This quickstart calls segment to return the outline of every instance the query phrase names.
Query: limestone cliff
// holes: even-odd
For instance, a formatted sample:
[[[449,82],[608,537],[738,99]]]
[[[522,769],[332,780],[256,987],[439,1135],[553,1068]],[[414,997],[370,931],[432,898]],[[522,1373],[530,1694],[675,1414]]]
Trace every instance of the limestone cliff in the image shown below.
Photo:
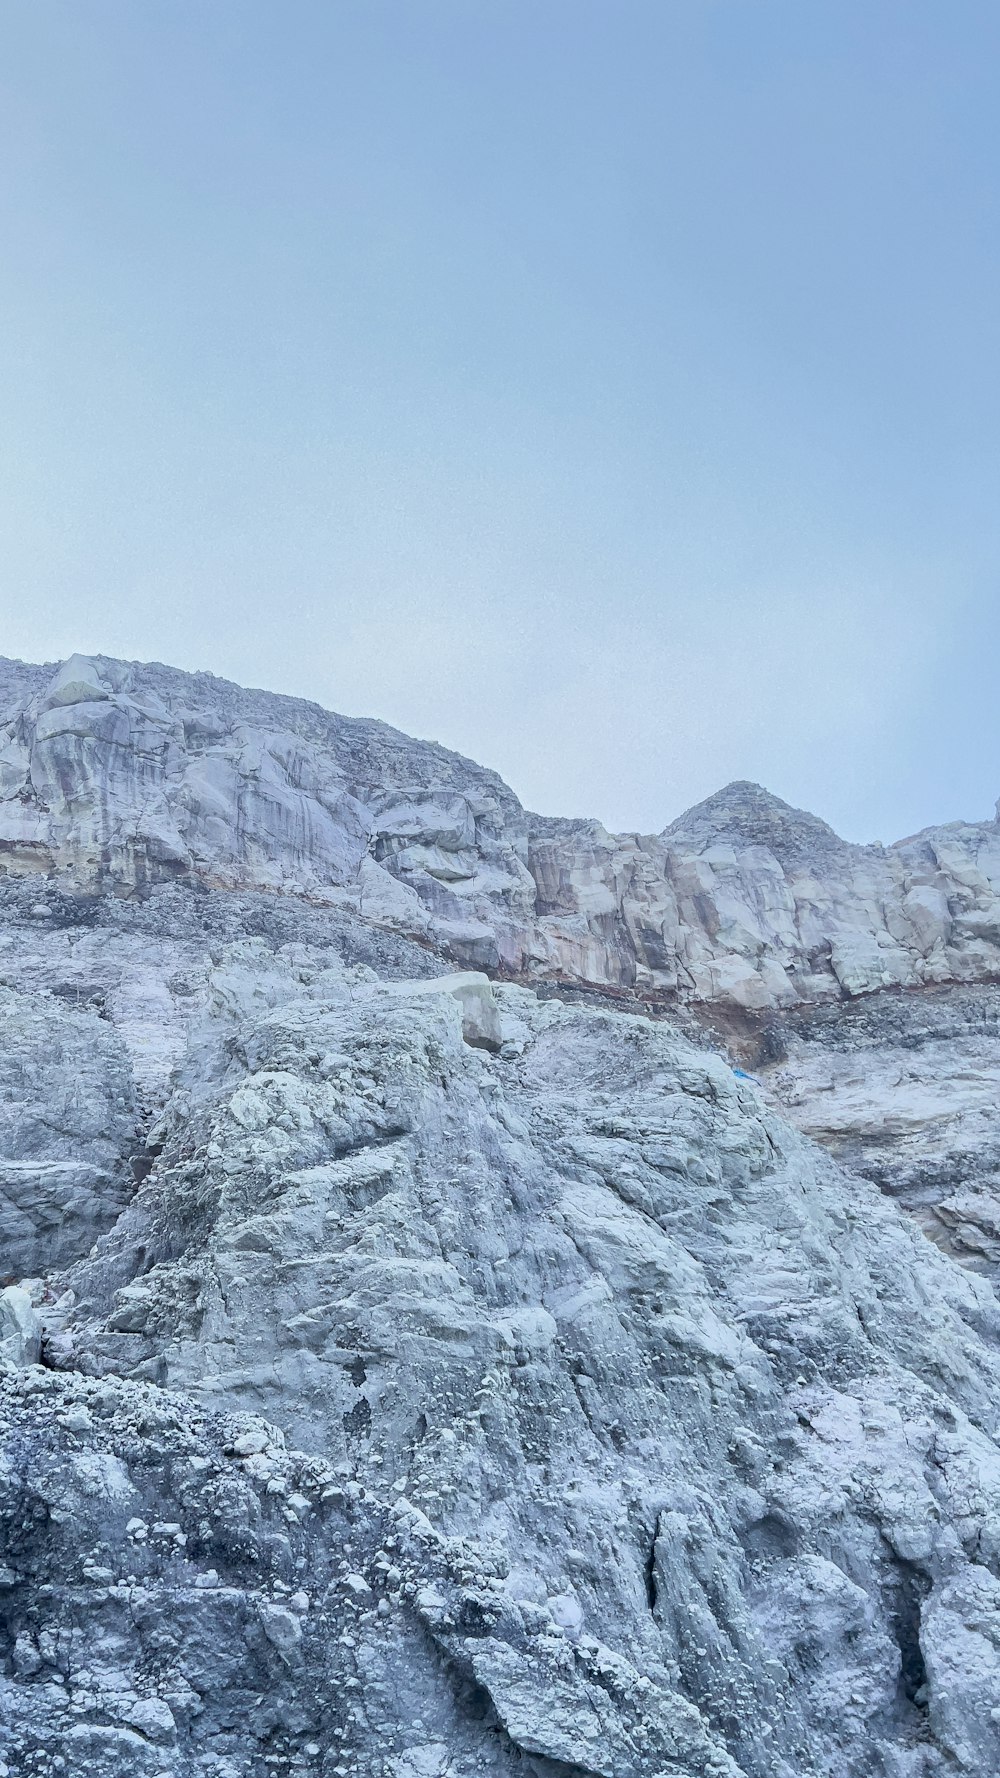
[[[496,775],[434,744],[414,741],[376,722],[340,718],[302,701],[242,689],[207,675],[78,656],[52,670],[5,662],[0,669],[0,852],[9,871],[46,871],[68,884],[132,891],[187,876],[217,886],[284,890],[352,908],[367,920],[427,940],[444,954],[530,979],[553,978],[759,1010],[897,987],[993,979],[1000,968],[1000,833],[995,822],[937,828],[892,847],[847,845],[822,823],[748,783],[732,784],[657,835],[608,835],[598,822],[532,817]]]
[[[939,829],[896,847],[855,847],[753,785],[734,784],[656,836],[609,836],[596,823],[532,817],[495,775],[439,747],[210,677],[78,656],[56,669],[0,663],[0,1013],[0,1238],[6,1258],[0,1300],[0,1761],[10,1772],[246,1778],[289,1772],[324,1778],[990,1778],[1000,1767],[1000,1312],[991,1276],[1000,1248],[998,844],[994,823]]]

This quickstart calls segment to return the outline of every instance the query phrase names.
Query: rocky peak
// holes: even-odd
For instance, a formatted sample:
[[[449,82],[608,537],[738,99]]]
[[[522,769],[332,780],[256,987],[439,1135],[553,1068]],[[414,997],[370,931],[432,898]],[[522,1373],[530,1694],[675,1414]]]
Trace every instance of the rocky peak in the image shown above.
[[[700,848],[722,840],[743,847],[764,847],[789,869],[804,863],[842,861],[859,849],[842,840],[829,825],[811,813],[793,807],[761,785],[748,780],[735,780],[687,811],[664,829],[664,836],[675,843]]]

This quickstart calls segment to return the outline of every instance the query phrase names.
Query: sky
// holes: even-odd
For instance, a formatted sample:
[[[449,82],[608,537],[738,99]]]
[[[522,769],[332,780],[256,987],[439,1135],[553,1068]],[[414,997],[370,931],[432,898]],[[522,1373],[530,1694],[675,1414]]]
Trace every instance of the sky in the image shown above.
[[[0,654],[52,661],[75,651],[167,661],[384,719],[496,767],[529,807],[652,832],[732,778],[753,778],[857,840],[892,840],[942,820],[991,816],[1000,784],[1000,10],[987,0],[260,0],[0,0]]]

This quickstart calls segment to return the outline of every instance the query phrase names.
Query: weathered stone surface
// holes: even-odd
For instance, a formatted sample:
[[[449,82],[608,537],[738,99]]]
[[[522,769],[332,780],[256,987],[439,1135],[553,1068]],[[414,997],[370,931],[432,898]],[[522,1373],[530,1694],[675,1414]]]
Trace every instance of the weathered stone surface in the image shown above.
[[[0,1358],[15,1369],[37,1363],[40,1356],[42,1324],[29,1291],[18,1285],[11,1285],[0,1291]]]
[[[956,1644],[962,1613],[992,1585],[989,1491],[1000,1497],[1000,1457],[992,1440],[1000,1321],[993,1292],[939,1255],[887,1202],[768,1115],[754,1090],[660,1025],[497,991],[508,1056],[493,1057],[463,1041],[461,1004],[443,983],[381,995],[348,971],[314,995],[294,992],[242,1021],[238,1056],[193,1120],[180,1118],[116,1232],[62,1280],[77,1300],[58,1312],[63,1372],[27,1374],[38,1394],[12,1396],[9,1449],[31,1451],[7,1495],[18,1525],[39,1491],[57,1515],[44,1539],[18,1532],[18,1586],[7,1609],[14,1656],[8,1722],[16,1752],[73,1742],[104,1771],[181,1771],[205,1749],[247,1772],[270,1746],[308,1766],[329,1758],[362,1771],[508,1771],[539,1757],[585,1773],[944,1772],[955,1747],[985,1773],[998,1753],[988,1705],[997,1676],[991,1643]]]
[[[831,1149],[842,1162],[870,1178],[914,1215],[929,1237],[967,1264],[996,1277],[1000,1264],[1000,996],[993,986],[974,988],[947,987],[920,993],[876,995],[851,1007],[827,1008],[769,1023],[764,1047],[773,1053],[758,1060],[759,1077],[766,1093],[800,1129]]]
[[[1000,832],[995,821],[935,829],[894,847],[847,845],[817,818],[792,809],[754,784],[734,783],[656,835],[609,835],[598,823],[531,816],[496,775],[434,744],[413,741],[378,723],[337,717],[312,705],[161,667],[78,656],[52,670],[5,663],[0,682],[0,851],[9,871],[52,871],[60,881],[127,891],[180,876],[235,888],[265,888],[325,898],[476,968],[589,983],[657,999],[670,997],[755,1011],[947,981],[970,982],[1000,977]]]
[[[133,1184],[127,1158],[136,1145],[137,1105],[125,1047],[110,1025],[71,1000],[47,994],[15,993],[0,986],[0,1267],[7,1276],[33,1275],[80,1256],[112,1221],[126,1200]],[[0,948],[0,968],[6,953]]]
[[[0,880],[0,1230],[8,1275],[0,1297],[0,1760],[13,1772],[244,1778],[282,1771],[348,1778],[992,1778],[1000,1763],[1000,1309],[991,1279],[1000,1255],[997,829],[954,827],[889,850],[854,847],[752,786],[733,785],[658,837],[609,837],[597,824],[532,818],[491,774],[427,744],[203,677],[78,657],[57,671],[0,663],[0,698],[10,715],[0,766],[7,875]],[[642,995],[670,1020],[636,1016]]]
[[[532,883],[517,853],[525,847],[523,815],[515,798],[496,776],[432,744],[413,742],[379,723],[339,718],[301,701],[246,691],[208,676],[76,656],[39,683],[39,671],[5,662],[0,737],[0,850],[10,871],[51,871],[68,883],[129,891],[149,883],[194,875],[212,884],[311,893],[356,907],[363,895],[378,918],[420,935],[433,918],[441,940],[477,963],[476,944],[497,962],[505,924],[530,915]],[[497,918],[483,927],[472,904],[488,906]]]

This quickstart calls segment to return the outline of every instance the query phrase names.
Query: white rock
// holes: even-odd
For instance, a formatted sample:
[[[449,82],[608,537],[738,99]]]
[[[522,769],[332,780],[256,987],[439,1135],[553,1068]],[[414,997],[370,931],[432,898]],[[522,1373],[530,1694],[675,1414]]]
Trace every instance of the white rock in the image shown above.
[[[999,1453],[1000,1313],[987,1273],[1000,1264],[999,829],[957,824],[888,849],[855,847],[751,785],[734,784],[653,837],[527,815],[492,773],[392,731],[169,670],[83,660],[61,674],[0,662],[3,1018],[0,1228],[36,1283],[16,1300],[45,1322],[50,1370],[6,1371],[0,1529],[15,1551],[4,1592],[13,1638],[3,1721],[17,1770],[40,1744],[78,1770],[154,1778],[179,1758],[232,1778],[292,1738],[324,1767],[422,1778],[509,1765],[613,1774],[910,1778],[1000,1771]],[[712,1038],[713,1056],[637,1010],[643,1001]],[[593,1004],[536,999],[524,982],[549,978]]]
[[[0,1290],[0,1355],[10,1364],[18,1368],[37,1363],[40,1355],[42,1327],[40,1318],[32,1303],[29,1293],[20,1286],[12,1285]]]
[[[372,1589],[362,1575],[355,1573],[348,1573],[343,1577],[342,1584],[347,1590],[356,1596],[363,1597],[370,1595]]]

